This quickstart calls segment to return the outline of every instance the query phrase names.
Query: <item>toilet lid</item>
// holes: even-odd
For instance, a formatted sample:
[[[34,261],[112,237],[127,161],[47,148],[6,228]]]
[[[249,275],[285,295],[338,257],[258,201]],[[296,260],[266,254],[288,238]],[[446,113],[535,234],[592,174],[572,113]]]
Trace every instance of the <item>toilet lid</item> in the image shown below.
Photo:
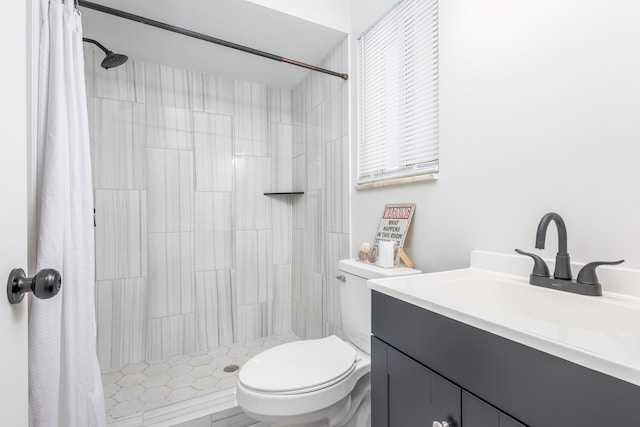
[[[255,356],[242,367],[239,374],[239,380],[244,386],[261,392],[282,393],[298,391],[312,391],[334,383],[353,370],[357,354],[355,349],[337,337],[331,336],[322,339],[297,341],[274,347]]]

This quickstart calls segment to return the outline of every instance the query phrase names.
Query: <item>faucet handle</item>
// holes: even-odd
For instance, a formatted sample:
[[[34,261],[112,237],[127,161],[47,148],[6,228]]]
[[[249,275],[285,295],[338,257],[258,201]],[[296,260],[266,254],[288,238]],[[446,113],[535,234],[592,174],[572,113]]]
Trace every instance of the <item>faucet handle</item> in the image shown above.
[[[591,262],[585,265],[580,271],[577,277],[577,283],[589,285],[598,285],[599,283],[598,278],[596,272],[596,268],[601,265],[616,265],[621,264],[625,260],[620,260],[618,261],[609,262],[605,261],[599,261]]]
[[[519,249],[515,249],[515,252],[519,254],[528,256],[532,258],[534,262],[533,270],[531,274],[532,276],[549,277],[550,275],[548,267],[545,262],[540,256],[530,253],[525,252]]]

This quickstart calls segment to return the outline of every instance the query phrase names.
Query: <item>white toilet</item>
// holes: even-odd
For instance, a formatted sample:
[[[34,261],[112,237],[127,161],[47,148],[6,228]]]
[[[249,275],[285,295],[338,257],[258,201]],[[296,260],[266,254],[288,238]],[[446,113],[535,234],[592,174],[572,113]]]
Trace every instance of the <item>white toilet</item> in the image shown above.
[[[365,427],[370,425],[370,347],[371,325],[371,294],[365,283],[369,279],[421,273],[418,269],[394,268],[386,269],[351,259],[339,261],[342,283],[340,288],[342,327],[347,342],[335,336],[320,339],[306,340],[288,343],[272,348],[254,357],[243,366],[239,373],[236,400],[241,409],[251,417],[275,426],[336,426]]]

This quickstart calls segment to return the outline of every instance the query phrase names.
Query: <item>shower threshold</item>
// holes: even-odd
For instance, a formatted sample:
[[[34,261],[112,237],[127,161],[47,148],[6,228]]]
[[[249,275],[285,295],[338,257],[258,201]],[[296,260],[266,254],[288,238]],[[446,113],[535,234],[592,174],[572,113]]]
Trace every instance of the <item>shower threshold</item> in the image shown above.
[[[228,425],[229,421],[234,420],[233,425],[243,425],[241,419],[247,419],[246,426],[254,424],[237,407],[235,400],[235,392],[238,370],[224,369],[232,365],[241,366],[252,357],[267,349],[283,343],[298,340],[293,333],[260,338],[246,342],[217,347],[190,353],[177,355],[161,360],[134,363],[117,368],[106,369],[102,372],[105,400],[106,417],[109,427],[159,426],[175,426],[188,421],[206,417],[211,419],[209,424],[203,421],[203,425],[216,426],[216,421],[220,421],[220,425]]]

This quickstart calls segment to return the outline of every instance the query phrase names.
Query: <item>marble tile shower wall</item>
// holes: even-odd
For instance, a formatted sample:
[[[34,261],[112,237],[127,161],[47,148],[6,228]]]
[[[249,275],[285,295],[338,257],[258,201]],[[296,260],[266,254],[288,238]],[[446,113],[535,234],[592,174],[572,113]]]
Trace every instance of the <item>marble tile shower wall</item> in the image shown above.
[[[294,215],[292,197],[266,197],[262,192],[292,188],[293,132],[301,127],[292,123],[291,91],[181,69],[134,61],[107,71],[98,66],[104,54],[87,45],[85,56],[96,213],[96,287],[99,361],[103,369],[144,360],[155,360],[178,354],[292,331],[293,264],[296,256],[292,247]],[[322,258],[318,241],[313,252],[318,258],[309,274],[317,300],[304,300],[316,317],[321,319]],[[315,200],[313,209],[320,209],[325,196],[316,183],[308,200]],[[313,239],[320,236],[321,227],[312,227]]]
[[[340,297],[339,292],[340,282],[334,278],[338,273],[338,261],[349,256],[349,146],[348,83],[338,78],[318,73],[311,73],[292,90],[293,141],[293,170],[294,188],[305,190],[305,195],[293,200],[293,235],[292,273],[293,332],[301,338],[315,338],[332,334],[341,335]],[[318,66],[339,71],[348,70],[348,44],[346,39],[326,56]]]

